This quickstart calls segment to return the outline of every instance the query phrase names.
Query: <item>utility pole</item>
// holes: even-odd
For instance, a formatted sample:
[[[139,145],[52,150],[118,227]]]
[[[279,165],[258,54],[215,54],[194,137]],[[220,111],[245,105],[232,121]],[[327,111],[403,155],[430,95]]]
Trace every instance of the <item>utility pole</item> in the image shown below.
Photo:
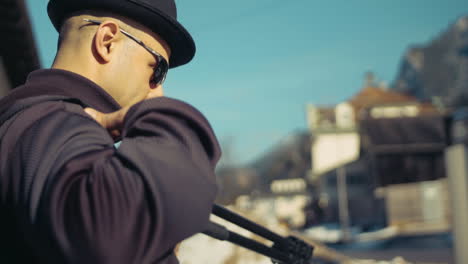
[[[338,200],[339,214],[340,224],[342,232],[343,238],[342,236],[343,241],[348,242],[351,240],[349,214],[348,195],[346,177],[346,169],[344,165],[337,168],[337,182]]]
[[[452,231],[454,239],[454,252],[456,264],[463,264],[468,263],[468,251],[466,248],[468,244],[468,149],[467,145],[468,133],[467,129],[468,125],[468,111],[459,115],[460,119],[457,118],[457,113],[455,116],[452,129],[453,133],[452,137],[454,144],[446,149],[445,154],[445,162],[448,180],[449,182],[449,190],[452,206]]]

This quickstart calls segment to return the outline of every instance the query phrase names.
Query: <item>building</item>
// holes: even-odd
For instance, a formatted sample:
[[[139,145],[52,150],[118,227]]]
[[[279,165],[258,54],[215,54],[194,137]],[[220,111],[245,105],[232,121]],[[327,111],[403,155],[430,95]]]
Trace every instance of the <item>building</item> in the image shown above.
[[[447,215],[446,188],[444,183],[445,171],[443,164],[443,151],[446,146],[445,119],[447,112],[429,103],[420,102],[410,96],[389,90],[375,82],[372,74],[368,74],[363,88],[349,100],[333,106],[321,107],[311,105],[307,107],[308,125],[313,138],[311,146],[312,166],[309,179],[316,187],[320,194],[321,203],[327,213],[329,221],[339,221],[344,225],[367,225],[360,219],[373,218],[368,212],[381,212],[390,224],[400,223],[409,219],[425,219],[423,215],[427,204],[437,205],[440,211],[426,216],[433,220],[438,217],[447,223]],[[412,200],[414,206],[420,209],[405,210],[406,204],[395,195],[400,189],[409,190],[420,198]],[[385,212],[378,209],[384,206],[381,201],[385,201]],[[434,193],[442,198],[434,200]],[[370,221],[381,222],[376,214],[375,220]]]

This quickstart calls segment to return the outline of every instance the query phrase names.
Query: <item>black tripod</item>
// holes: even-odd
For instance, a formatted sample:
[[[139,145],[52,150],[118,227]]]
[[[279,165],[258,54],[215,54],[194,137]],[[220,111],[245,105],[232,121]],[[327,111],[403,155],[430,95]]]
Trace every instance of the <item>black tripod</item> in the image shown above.
[[[212,212],[213,214],[241,227],[269,240],[274,243],[273,246],[269,247],[254,240],[245,237],[239,234],[230,231],[225,227],[211,221],[206,231],[202,232],[204,234],[222,241],[227,241],[271,258],[273,263],[284,264],[305,264],[310,263],[312,256],[313,250],[312,246],[297,238],[292,236],[288,237],[283,237],[247,219],[221,206],[214,204]]]

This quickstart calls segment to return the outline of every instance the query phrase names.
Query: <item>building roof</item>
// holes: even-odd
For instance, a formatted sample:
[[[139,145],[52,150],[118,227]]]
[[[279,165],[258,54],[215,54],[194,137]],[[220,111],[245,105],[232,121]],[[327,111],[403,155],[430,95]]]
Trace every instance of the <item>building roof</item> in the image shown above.
[[[356,113],[360,113],[361,110],[377,105],[401,104],[404,103],[418,103],[417,99],[411,96],[397,92],[373,86],[367,86],[361,90],[361,91],[348,101],[354,108]]]
[[[10,84],[14,87],[24,83],[28,74],[32,71],[41,68],[35,41],[33,35],[29,17],[24,0],[4,0],[0,2],[0,22],[2,37],[2,41],[0,41],[0,56],[3,61]]]

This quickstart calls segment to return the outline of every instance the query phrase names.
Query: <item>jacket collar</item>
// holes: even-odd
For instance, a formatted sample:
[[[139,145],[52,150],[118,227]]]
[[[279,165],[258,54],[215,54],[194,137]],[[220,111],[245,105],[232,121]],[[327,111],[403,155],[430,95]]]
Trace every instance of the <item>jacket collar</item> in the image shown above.
[[[25,84],[16,88],[4,98],[0,100],[1,110],[7,108],[12,105],[15,101],[31,97],[45,95],[56,95],[69,97],[78,99],[86,105],[104,113],[114,112],[120,109],[121,107],[105,90],[90,80],[78,74],[69,71],[57,69],[41,69],[30,73]]]

